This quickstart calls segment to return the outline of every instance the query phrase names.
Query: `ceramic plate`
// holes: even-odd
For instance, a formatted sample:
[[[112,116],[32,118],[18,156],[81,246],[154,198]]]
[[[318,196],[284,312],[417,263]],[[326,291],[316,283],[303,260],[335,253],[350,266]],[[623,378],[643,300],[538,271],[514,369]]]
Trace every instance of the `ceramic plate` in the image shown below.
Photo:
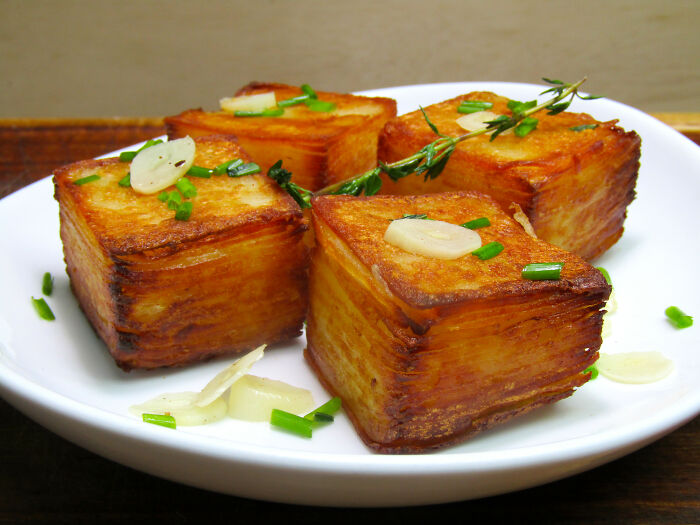
[[[0,390],[6,400],[50,430],[98,454],[148,473],[195,486],[240,496],[290,503],[348,506],[383,506],[432,504],[500,494],[548,482],[589,469],[636,450],[693,418],[700,410],[700,326],[677,331],[665,320],[664,309],[671,304],[700,316],[697,263],[699,256],[700,148],[646,114],[613,100],[576,101],[571,109],[588,112],[600,120],[619,119],[623,128],[636,130],[642,137],[643,151],[636,200],[630,207],[624,237],[597,262],[612,274],[619,308],[611,318],[611,333],[604,343],[602,352],[660,351],[675,363],[675,370],[662,381],[645,385],[619,384],[601,377],[583,386],[570,398],[517,419],[453,448],[427,455],[376,456],[365,448],[343,414],[308,440],[271,429],[266,423],[249,423],[228,419],[206,426],[169,429],[142,423],[128,413],[129,406],[164,392],[199,389],[232,360],[221,359],[181,370],[125,373],[117,368],[81,313],[69,289],[58,231],[58,216],[51,181],[47,178],[0,200]],[[383,89],[365,93],[397,98],[400,114],[471,90],[491,90],[521,101],[535,98],[544,87],[520,84],[479,82],[408,86]],[[270,349],[250,372],[311,389],[318,405],[328,398],[302,358],[303,338]],[[55,292],[48,300],[58,319],[54,322],[41,321],[33,310],[29,297],[41,295],[41,275],[49,270],[55,277]]]

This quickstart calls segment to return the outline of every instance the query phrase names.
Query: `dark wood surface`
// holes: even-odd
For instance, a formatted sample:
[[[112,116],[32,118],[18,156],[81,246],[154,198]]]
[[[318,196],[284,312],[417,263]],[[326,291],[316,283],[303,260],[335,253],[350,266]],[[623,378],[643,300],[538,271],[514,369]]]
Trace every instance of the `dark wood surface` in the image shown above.
[[[394,509],[340,509],[297,506],[257,501],[209,492],[170,482],[136,471],[90,453],[49,432],[0,399],[0,523],[185,523],[203,520],[215,523],[270,519],[287,522],[326,523],[336,521],[356,522],[373,517],[381,523],[429,522],[459,517],[461,522],[487,523],[658,524],[700,524],[700,419],[696,419],[640,451],[583,474],[539,487],[495,497],[444,505]],[[102,119],[85,121],[0,121],[0,198],[48,174],[56,167],[66,163],[96,156],[163,133],[162,123],[156,119]],[[673,123],[679,129],[688,131],[682,116]]]

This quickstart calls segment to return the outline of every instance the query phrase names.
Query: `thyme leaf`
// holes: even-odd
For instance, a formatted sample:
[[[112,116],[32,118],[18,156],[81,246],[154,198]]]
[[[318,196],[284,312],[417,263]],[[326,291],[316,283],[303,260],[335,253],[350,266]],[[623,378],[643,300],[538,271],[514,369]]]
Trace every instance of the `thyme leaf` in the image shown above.
[[[380,173],[385,173],[393,182],[412,174],[423,175],[425,180],[432,180],[441,174],[459,143],[470,138],[485,134],[490,134],[490,141],[494,140],[502,133],[513,128],[516,136],[525,136],[537,127],[538,120],[530,115],[546,109],[551,116],[567,109],[575,96],[588,101],[600,96],[581,96],[577,91],[586,80],[585,78],[570,84],[561,80],[542,78],[550,87],[540,95],[551,93],[553,97],[539,104],[536,100],[526,102],[510,101],[508,105],[512,112],[511,116],[502,115],[495,119],[485,123],[485,127],[454,137],[441,133],[421,106],[420,109],[427,124],[438,138],[409,157],[390,163],[379,162],[378,166],[347,180],[330,185],[316,192],[311,192],[291,182],[291,173],[281,167],[281,160],[269,169],[268,175],[293,197],[302,208],[310,208],[311,196],[329,194],[364,195],[374,195],[381,187]]]

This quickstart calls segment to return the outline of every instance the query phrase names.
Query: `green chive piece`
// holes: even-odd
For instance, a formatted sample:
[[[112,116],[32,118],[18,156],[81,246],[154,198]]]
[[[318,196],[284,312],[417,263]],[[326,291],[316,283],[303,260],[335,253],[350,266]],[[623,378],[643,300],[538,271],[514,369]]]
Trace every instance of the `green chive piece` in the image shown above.
[[[40,318],[49,321],[55,320],[55,316],[50,308],[46,302],[44,298],[35,299],[32,295],[32,302],[34,307]]]
[[[576,126],[569,128],[569,129],[576,132],[580,132],[586,130],[592,129],[596,129],[598,126],[598,124],[587,124],[583,125]]]
[[[314,421],[316,422],[320,422],[325,423],[334,421],[334,416],[323,412],[316,412],[314,415]]]
[[[504,247],[500,242],[493,241],[471,252],[471,254],[476,256],[482,260],[486,260],[490,259],[494,257],[503,251]]]
[[[239,177],[254,174],[259,172],[262,170],[258,164],[250,162],[251,163],[244,163],[238,164],[234,166],[233,164],[227,168],[227,172],[230,177]]]
[[[342,402],[340,397],[334,397],[325,403],[304,416],[304,419],[314,421],[316,414],[321,413],[328,415],[331,415],[337,412],[342,406]]]
[[[408,219],[420,219],[427,220],[429,219],[427,215],[428,214],[405,214],[399,219],[391,219],[391,221],[395,220]]]
[[[336,110],[336,105],[332,102],[317,100],[319,99],[310,98],[304,101],[304,102],[309,109],[316,112],[328,112]]]
[[[270,421],[271,425],[278,427],[304,437],[311,438],[312,436],[312,422],[304,418],[282,410],[272,408]]]
[[[601,272],[607,283],[607,284],[612,285],[611,277],[610,277],[609,273],[605,268],[601,267],[597,267],[597,269]]]
[[[679,329],[687,328],[693,325],[693,320],[692,316],[687,315],[676,306],[669,306],[665,311],[665,313],[672,325]]]
[[[528,134],[536,128],[538,123],[538,119],[531,117],[527,117],[521,121],[521,123],[516,126],[514,130],[515,135],[522,138]]]
[[[197,191],[195,185],[188,179],[184,177],[178,179],[175,185],[178,190],[182,193],[185,198],[191,198],[197,195]]]
[[[168,200],[169,192],[165,191],[163,191],[158,195],[158,199],[162,202],[167,202]]]
[[[142,418],[144,422],[154,424],[165,427],[175,429],[176,427],[176,421],[174,417],[170,415],[153,414],[147,413],[143,413]]]
[[[131,187],[130,178],[130,172],[128,172],[118,183],[119,186],[124,187]]]
[[[178,205],[176,211],[175,216],[175,220],[186,221],[189,219],[193,209],[193,203],[190,201],[185,201]]]
[[[100,176],[96,174],[94,174],[78,179],[73,182],[73,184],[78,185],[82,185],[93,182],[100,179]]]
[[[533,263],[526,265],[523,269],[521,274],[524,279],[533,280],[559,280],[561,271],[565,263],[555,262],[550,263]]]
[[[243,164],[242,163],[244,162],[240,159],[233,159],[231,160],[223,163],[217,166],[213,169],[213,174],[216,175],[222,175],[222,174],[226,173],[228,168],[235,163]]]
[[[280,108],[284,108],[300,104],[311,97],[307,94],[303,94],[305,95],[301,95],[287,99],[279,101],[277,104]]]
[[[457,109],[458,113],[468,114],[486,110],[493,107],[493,103],[484,101],[470,100],[466,100],[461,102]]]
[[[212,176],[213,170],[208,168],[206,168],[199,166],[194,165],[187,171],[187,175],[189,175],[200,178],[209,178]]]
[[[303,93],[305,94],[310,98],[316,99],[318,97],[316,92],[315,91],[311,86],[307,84],[304,84],[300,86],[300,87]]]
[[[491,225],[489,219],[485,217],[481,217],[464,223],[460,226],[470,229],[476,229],[489,226]]]
[[[166,191],[161,192],[158,196],[159,200],[167,204],[168,208],[172,210],[177,210],[178,206],[182,203],[182,196],[176,189],[170,192]]]
[[[589,382],[597,378],[599,374],[599,372],[596,366],[592,365],[590,366],[584,370],[584,374],[590,374],[591,378],[590,376]]]
[[[132,161],[135,156],[140,152],[145,149],[158,144],[163,143],[163,140],[159,139],[149,139],[142,147],[135,151],[129,151],[121,152],[118,159],[122,162],[128,162]]]
[[[514,113],[521,113],[536,106],[538,101],[535,100],[524,102],[513,100],[508,100],[507,107]]]
[[[42,293],[47,296],[51,296],[53,289],[53,278],[49,272],[45,272],[43,276],[42,281]]]

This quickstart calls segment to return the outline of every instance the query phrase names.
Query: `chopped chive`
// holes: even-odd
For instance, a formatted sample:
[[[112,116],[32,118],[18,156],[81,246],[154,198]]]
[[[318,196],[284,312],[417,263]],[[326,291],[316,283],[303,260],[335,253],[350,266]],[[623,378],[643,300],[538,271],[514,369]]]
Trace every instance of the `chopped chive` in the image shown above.
[[[197,195],[197,191],[195,185],[188,179],[184,177],[178,179],[175,185],[177,189],[181,192],[185,198],[191,198]]]
[[[223,163],[217,166],[213,170],[213,175],[221,175],[227,172],[227,169],[231,166],[235,164],[239,165],[244,162],[240,159],[234,159]]]
[[[303,437],[312,438],[312,422],[304,418],[282,410],[272,408],[270,420],[271,425],[281,428],[301,436]]]
[[[185,201],[178,205],[176,211],[175,216],[175,220],[186,221],[189,219],[193,209],[193,203],[190,201]]]
[[[466,100],[461,102],[457,109],[458,113],[468,114],[486,110],[493,107],[493,103],[484,101],[470,100]]]
[[[672,325],[679,329],[687,328],[693,325],[693,318],[681,311],[678,307],[674,306],[669,306],[665,311],[665,313]]]
[[[536,128],[538,123],[538,119],[531,117],[527,117],[522,120],[520,124],[515,127],[514,132],[517,136],[522,138],[528,134]]]
[[[536,106],[538,101],[534,100],[526,102],[522,102],[515,100],[508,100],[507,107],[514,113],[521,113]]]
[[[277,104],[279,107],[284,108],[300,104],[311,97],[307,94],[303,94],[305,95],[301,95],[287,99],[279,101]]]
[[[316,412],[314,415],[314,421],[319,422],[333,422],[334,420],[334,416],[323,412]]]
[[[601,267],[597,267],[597,268],[601,273],[605,279],[607,283],[607,284],[612,285],[611,277],[610,277],[609,273],[605,268]]]
[[[494,257],[503,251],[504,247],[500,242],[493,241],[471,252],[471,254],[476,256],[482,260],[486,260],[490,259]]]
[[[233,164],[227,168],[227,172],[230,177],[239,177],[254,174],[259,172],[262,170],[258,164],[250,162],[251,163],[244,163],[238,164],[234,166]]]
[[[491,225],[489,219],[485,217],[481,217],[464,223],[460,226],[470,229],[476,229],[489,226]]]
[[[135,151],[129,151],[121,152],[118,159],[122,162],[128,162],[132,161],[135,156],[140,152],[145,149],[163,142],[163,140],[159,139],[149,139],[142,147]]]
[[[550,263],[533,263],[526,265],[523,269],[521,274],[524,279],[533,280],[559,280],[561,271],[565,263],[555,262]]]
[[[594,129],[598,127],[598,124],[584,124],[586,125],[582,125],[571,127],[569,129],[576,132],[579,132],[590,129]]]
[[[200,166],[192,165],[187,172],[187,176],[188,175],[200,178],[209,178],[212,176],[213,170],[208,168],[205,168]]]
[[[41,298],[37,299],[32,296],[32,302],[34,307],[40,318],[46,320],[50,321],[55,320],[55,316],[50,308],[44,299],[45,298]]]
[[[334,397],[322,405],[318,407],[304,416],[304,419],[310,420],[312,421],[316,419],[315,417],[317,413],[322,413],[326,415],[331,415],[338,411],[341,408],[342,402],[340,397]]]
[[[119,180],[118,185],[122,187],[131,187],[130,178],[130,172],[128,172],[123,178]]]
[[[53,289],[53,278],[49,272],[45,272],[43,276],[42,281],[42,293],[47,296],[51,296]]]
[[[318,97],[316,92],[315,91],[311,86],[307,84],[304,84],[300,86],[300,87],[303,93],[305,94],[310,98],[316,99]]]
[[[129,162],[133,160],[137,153],[136,151],[125,151],[120,153],[119,158],[120,162]]]
[[[172,210],[177,210],[178,206],[182,203],[182,196],[176,189],[170,192],[166,191],[161,192],[158,196],[159,200],[167,204],[168,208]]]
[[[310,98],[304,101],[305,104],[310,110],[318,112],[328,112],[332,111],[336,109],[336,105],[334,103],[326,101],[322,101],[314,98]]]
[[[174,417],[170,415],[153,414],[147,413],[143,413],[142,416],[143,421],[149,423],[174,429],[176,428],[176,421]]]
[[[78,179],[73,182],[74,185],[81,185],[96,181],[100,179],[100,176],[96,174],[93,174],[88,176]]]
[[[584,374],[590,374],[590,377],[591,376],[589,380],[591,381],[597,378],[599,374],[599,372],[596,366],[592,365],[590,366],[584,370]]]

